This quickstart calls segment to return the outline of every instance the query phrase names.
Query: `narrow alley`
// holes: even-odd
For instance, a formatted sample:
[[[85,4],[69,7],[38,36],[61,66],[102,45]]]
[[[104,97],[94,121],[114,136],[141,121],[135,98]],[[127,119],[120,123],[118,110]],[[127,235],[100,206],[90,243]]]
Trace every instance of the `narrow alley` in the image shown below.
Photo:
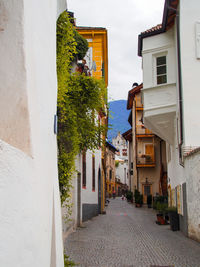
[[[85,223],[82,228],[79,228],[69,236],[65,243],[66,254],[79,266],[95,267],[98,266],[104,267],[119,266],[148,267],[153,266],[196,267],[200,267],[200,244],[186,237],[179,231],[175,232],[171,231],[169,225],[161,226],[156,224],[156,211],[144,207],[135,209],[134,205],[121,200],[121,197],[114,200],[112,198],[106,210],[106,215],[100,215]]]

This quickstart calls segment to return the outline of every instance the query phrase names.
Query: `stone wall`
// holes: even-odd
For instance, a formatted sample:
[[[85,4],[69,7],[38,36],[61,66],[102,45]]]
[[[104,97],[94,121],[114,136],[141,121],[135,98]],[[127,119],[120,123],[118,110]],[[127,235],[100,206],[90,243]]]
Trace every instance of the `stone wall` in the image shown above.
[[[188,236],[193,239],[200,241],[200,152],[191,155],[187,157],[186,156],[185,162],[186,184],[187,182],[187,197],[188,219]]]
[[[83,202],[82,207],[82,220],[83,222],[88,220],[99,214],[98,209],[98,204],[84,204]]]

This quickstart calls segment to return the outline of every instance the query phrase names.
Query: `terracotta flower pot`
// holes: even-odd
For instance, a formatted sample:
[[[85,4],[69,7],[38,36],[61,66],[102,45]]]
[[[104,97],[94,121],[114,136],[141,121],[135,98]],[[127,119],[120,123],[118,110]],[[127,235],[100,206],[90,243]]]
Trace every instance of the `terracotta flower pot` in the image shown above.
[[[157,214],[157,223],[161,225],[165,225],[165,220],[163,214],[159,214],[161,213]]]

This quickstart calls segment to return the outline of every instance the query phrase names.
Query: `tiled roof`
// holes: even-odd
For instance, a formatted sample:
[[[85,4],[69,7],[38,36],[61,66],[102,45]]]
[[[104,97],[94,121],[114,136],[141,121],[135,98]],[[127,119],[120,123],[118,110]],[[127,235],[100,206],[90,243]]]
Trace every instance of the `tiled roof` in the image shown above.
[[[147,37],[162,33],[170,29],[174,24],[175,19],[176,15],[176,11],[178,6],[179,0],[165,0],[165,1],[162,24],[158,24],[158,25],[151,28],[141,33],[138,37],[138,55],[141,56],[142,56],[142,49],[143,43],[142,39]]]
[[[147,33],[154,32],[161,29],[162,28],[162,24],[159,24],[151,28],[146,30],[143,32],[141,33],[143,34]]]

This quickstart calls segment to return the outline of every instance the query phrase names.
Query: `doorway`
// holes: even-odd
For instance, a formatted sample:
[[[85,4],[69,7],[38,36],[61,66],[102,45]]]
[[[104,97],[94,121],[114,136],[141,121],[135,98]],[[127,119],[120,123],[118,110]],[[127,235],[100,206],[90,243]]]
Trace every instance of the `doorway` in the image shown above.
[[[81,225],[81,173],[78,173],[77,178],[77,226],[80,227]]]
[[[98,174],[98,211],[100,215],[101,212],[101,171],[99,167]]]
[[[143,184],[143,191],[142,189],[143,193],[143,203],[146,204],[147,202],[147,197],[148,195],[152,195],[152,185],[150,184]]]

